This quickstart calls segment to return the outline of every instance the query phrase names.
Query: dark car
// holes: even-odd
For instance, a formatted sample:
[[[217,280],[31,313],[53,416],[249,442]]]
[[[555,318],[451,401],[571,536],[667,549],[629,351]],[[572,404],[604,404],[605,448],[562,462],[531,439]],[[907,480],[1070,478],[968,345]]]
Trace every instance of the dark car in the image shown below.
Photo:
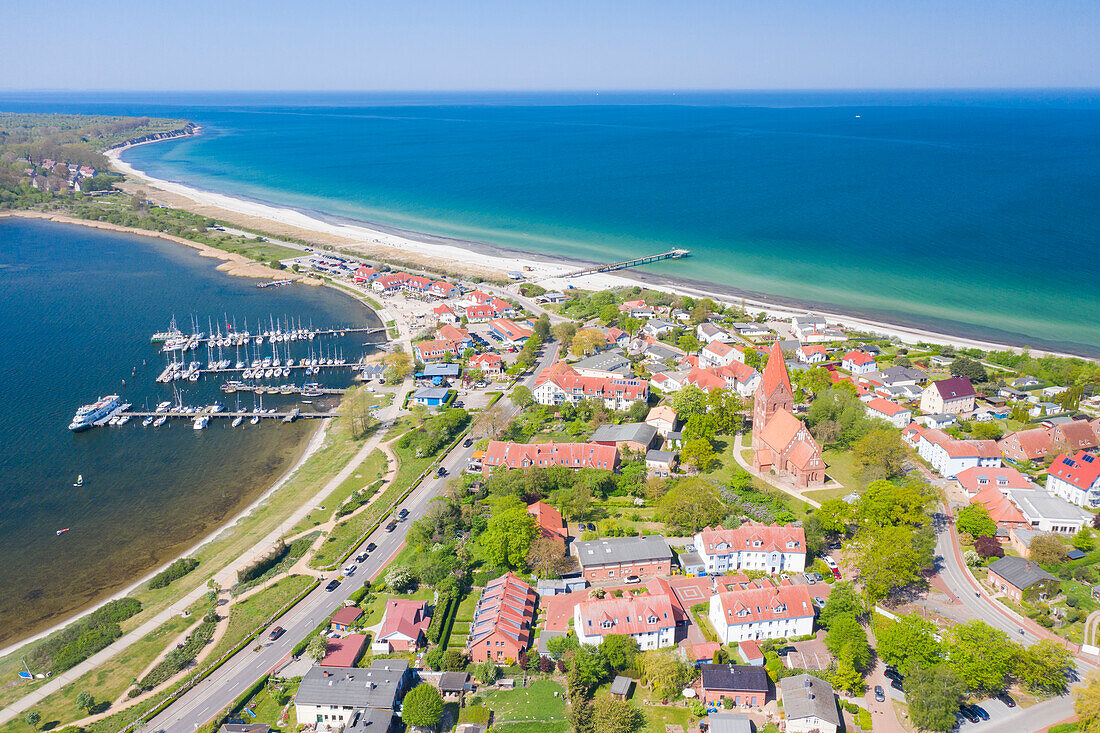
[[[795,647],[789,646],[785,646],[776,650],[777,655],[781,657],[785,657],[790,653],[796,651]]]
[[[336,579],[332,579],[325,587],[325,591],[331,592],[340,586],[340,581]]]
[[[270,641],[276,640],[286,631],[280,626],[275,626],[269,633],[268,637]]]
[[[1016,707],[1016,702],[1011,696],[1004,692],[997,694],[996,699],[1000,700],[1006,707],[1011,708]]]
[[[965,719],[972,723],[977,723],[981,721],[980,717],[966,705],[960,705],[959,712]]]
[[[376,548],[376,544],[372,542],[367,545],[366,550],[367,552],[371,552],[375,550]]]
[[[898,679],[891,679],[891,687],[900,691],[904,692],[904,689],[902,681]]]
[[[471,447],[473,444],[473,440],[469,438],[466,438],[463,443],[463,447]]]
[[[402,508],[398,513],[398,516],[402,519],[403,519],[408,516],[409,512],[406,508]]]
[[[446,468],[442,466],[440,466],[437,471],[437,475],[441,477],[447,476],[448,472]]]
[[[452,406],[453,408],[460,409],[464,408],[464,402],[462,401],[455,401]]]
[[[842,545],[840,542],[832,542],[827,545],[827,549],[833,550],[837,550],[841,549]]]
[[[361,563],[365,561],[368,557],[368,552],[363,552],[355,556],[355,560],[357,563]]]
[[[877,684],[874,688],[874,694],[876,702],[885,702],[885,695],[883,687]]]
[[[386,525],[385,530],[388,532],[393,532],[397,527],[397,523],[393,521],[390,522],[390,523]]]
[[[905,678],[896,669],[891,667],[887,667],[884,672],[884,674],[888,679],[901,681]]]
[[[969,709],[983,721],[989,721],[989,716],[988,712],[983,709],[980,705],[969,705]]]

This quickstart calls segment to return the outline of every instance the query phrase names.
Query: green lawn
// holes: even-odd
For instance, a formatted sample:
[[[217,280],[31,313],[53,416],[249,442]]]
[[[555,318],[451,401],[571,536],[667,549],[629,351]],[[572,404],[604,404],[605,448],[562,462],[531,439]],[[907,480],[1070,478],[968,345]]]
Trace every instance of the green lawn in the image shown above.
[[[376,449],[369,454],[348,478],[329,494],[322,502],[323,509],[314,509],[300,521],[290,534],[295,535],[308,529],[331,519],[340,505],[346,501],[354,491],[364,489],[384,476],[389,464],[384,453]]]
[[[366,606],[362,608],[364,612],[362,617],[357,621],[357,625],[362,628],[369,627],[381,622],[386,601],[393,598],[398,598],[416,600],[431,601],[435,593],[429,586],[422,586],[415,593],[402,595],[390,593],[374,595]]]
[[[297,723],[294,705],[290,704],[285,706],[279,704],[272,688],[268,686],[263,689],[246,705],[246,709],[255,713],[255,717],[251,716],[242,710],[241,717],[247,722],[264,723],[273,728],[290,731],[297,729]],[[279,682],[280,686],[285,687],[284,691],[291,695],[297,690],[298,682]],[[282,713],[285,707],[288,715],[284,719]]]
[[[314,577],[298,575],[292,575],[279,581],[231,607],[227,629],[215,647],[204,660],[212,662],[242,641],[270,616],[296,597],[314,582]]]
[[[822,457],[827,467],[827,475],[833,478],[845,487],[844,495],[853,491],[865,488],[865,484],[861,479],[853,457],[850,452],[834,448],[822,451]]]
[[[494,730],[505,731],[509,733],[564,733],[570,728],[567,719],[563,688],[557,683],[547,678],[533,681],[530,686],[509,691],[495,691],[486,696],[484,704],[494,712],[495,717]]]

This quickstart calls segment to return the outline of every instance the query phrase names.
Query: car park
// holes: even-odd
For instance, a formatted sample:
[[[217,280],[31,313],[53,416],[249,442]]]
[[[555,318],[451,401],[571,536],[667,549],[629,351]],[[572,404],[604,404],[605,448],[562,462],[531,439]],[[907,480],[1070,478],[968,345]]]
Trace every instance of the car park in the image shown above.
[[[883,687],[880,685],[875,685],[874,690],[874,694],[876,702],[885,702],[885,695]]]
[[[332,579],[325,587],[325,591],[331,592],[338,588],[341,582],[337,579]]]

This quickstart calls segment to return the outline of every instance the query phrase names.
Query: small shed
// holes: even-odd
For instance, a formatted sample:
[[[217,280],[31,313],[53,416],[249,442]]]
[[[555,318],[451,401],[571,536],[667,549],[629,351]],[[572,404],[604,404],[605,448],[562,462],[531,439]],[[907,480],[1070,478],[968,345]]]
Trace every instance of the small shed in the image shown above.
[[[439,682],[439,690],[444,701],[447,702],[461,702],[470,676],[465,672],[444,672],[441,676]]]
[[[629,698],[634,682],[631,678],[620,675],[615,677],[611,685],[610,692],[612,698],[620,700],[626,700]]]

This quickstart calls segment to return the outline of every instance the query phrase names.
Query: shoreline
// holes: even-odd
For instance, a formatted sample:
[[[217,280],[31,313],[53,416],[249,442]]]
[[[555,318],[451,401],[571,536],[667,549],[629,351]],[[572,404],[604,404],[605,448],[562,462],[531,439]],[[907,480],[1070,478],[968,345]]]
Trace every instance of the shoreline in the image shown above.
[[[1002,350],[1092,360],[1096,357],[1066,351],[1063,347],[1032,347],[1023,336],[979,337],[922,326],[859,314],[838,312],[835,307],[754,293],[644,273],[618,274],[603,273],[564,280],[560,275],[592,263],[580,261],[549,262],[536,253],[512,251],[484,244],[415,233],[398,234],[364,223],[334,223],[295,209],[208,191],[151,176],[120,158],[130,146],[123,146],[105,152],[113,168],[134,181],[168,196],[175,206],[223,219],[211,210],[255,220],[259,229],[265,222],[294,230],[293,237],[313,238],[367,258],[373,256],[403,260],[407,265],[480,274],[491,273],[506,277],[508,272],[528,267],[526,281],[540,284],[550,290],[572,287],[595,291],[615,288],[641,286],[681,296],[705,297],[733,305],[740,304],[773,318],[786,319],[810,311],[851,329],[898,340],[911,345],[920,342],[989,351]]]

